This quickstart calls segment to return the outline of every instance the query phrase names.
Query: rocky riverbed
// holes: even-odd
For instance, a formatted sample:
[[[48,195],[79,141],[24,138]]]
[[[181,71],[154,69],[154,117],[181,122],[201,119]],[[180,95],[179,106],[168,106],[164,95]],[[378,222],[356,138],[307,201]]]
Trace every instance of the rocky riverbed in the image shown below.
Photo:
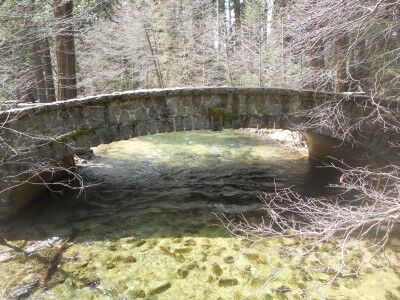
[[[224,215],[226,220],[237,219],[241,213],[249,222],[256,224],[268,218],[257,196],[280,187],[290,186],[303,195],[323,195],[335,192],[326,188],[331,179],[309,166],[307,157],[302,153],[244,130],[215,133],[206,131],[148,136],[94,148],[95,157],[82,166],[79,172],[89,186],[81,194],[71,191],[45,197],[11,223],[0,225],[3,240],[0,244],[0,298],[7,299],[261,299],[396,299],[400,296],[400,245],[394,241],[374,256],[368,250],[369,240],[351,244],[346,257],[346,266],[339,269],[338,262],[342,261],[341,246],[334,241],[301,246],[298,239],[278,238],[255,241],[231,234],[219,219]]]

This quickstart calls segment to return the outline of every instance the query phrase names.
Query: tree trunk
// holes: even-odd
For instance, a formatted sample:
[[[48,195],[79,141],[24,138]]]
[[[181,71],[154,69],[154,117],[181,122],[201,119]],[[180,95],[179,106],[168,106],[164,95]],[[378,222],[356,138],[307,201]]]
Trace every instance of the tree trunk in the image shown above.
[[[315,44],[310,47],[309,54],[310,60],[309,60],[311,71],[311,88],[314,90],[320,90],[325,88],[322,84],[321,86],[322,81],[321,79],[322,73],[325,67],[324,56],[324,46],[322,40],[318,40]]]
[[[233,0],[234,6],[234,11],[235,19],[234,17],[235,22],[235,26],[236,32],[240,30],[241,24],[241,5],[240,0]]]
[[[241,23],[241,5],[240,0],[233,0],[233,4],[234,20],[234,37],[233,35],[234,41],[234,47],[236,51],[239,47],[241,43],[240,33]]]
[[[55,38],[56,48],[56,54],[58,74],[57,73],[58,81],[58,100],[65,100],[77,97],[76,61],[73,26],[71,22],[73,14],[73,0],[54,0],[53,14],[54,14],[56,25],[55,23],[56,34]]]
[[[179,43],[178,40],[178,25],[179,27],[178,13],[179,7],[176,6],[175,3],[166,4],[163,8],[166,14],[165,29],[165,73],[168,83],[175,79],[174,76],[173,71],[176,64],[176,55],[178,52]]]
[[[350,65],[349,69],[351,80],[351,90],[361,91],[367,88],[368,84],[368,79],[370,72],[372,68],[367,56],[367,44],[365,39],[360,39],[362,40],[356,41],[355,47],[353,49],[352,62],[348,64]]]
[[[216,27],[215,44],[214,42],[217,51],[217,55],[219,55],[219,52],[222,46],[221,40],[222,41],[226,31],[226,17],[225,4],[225,0],[214,0],[215,8],[213,16],[216,22]]]
[[[147,29],[144,30],[148,46],[150,51],[156,74],[157,78],[158,85],[161,89],[162,88],[164,87],[163,78],[161,70],[161,66],[159,61],[156,55],[156,51],[155,51],[152,43],[150,37],[149,33]]]
[[[52,67],[51,57],[49,43],[47,36],[41,41],[41,59],[45,78],[44,79],[46,91],[46,94],[47,102],[52,102],[56,101],[55,88]]]
[[[345,92],[348,90],[347,71],[347,52],[349,44],[349,40],[347,35],[344,35],[338,39],[335,44],[336,58],[336,77],[334,90],[338,93]]]
[[[40,50],[41,50],[39,41],[34,41],[32,45],[32,54],[31,56],[36,79],[36,81],[37,97],[39,102],[47,102],[44,75],[41,58],[40,57]]]

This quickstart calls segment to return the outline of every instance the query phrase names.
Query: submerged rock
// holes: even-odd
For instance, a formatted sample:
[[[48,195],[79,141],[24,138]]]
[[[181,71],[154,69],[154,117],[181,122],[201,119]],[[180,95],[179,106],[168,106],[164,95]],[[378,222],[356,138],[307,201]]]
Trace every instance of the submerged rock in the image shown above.
[[[252,285],[250,286],[254,286],[256,287],[263,286],[265,284],[265,280],[261,278],[257,277],[256,277],[252,279],[250,284]]]
[[[85,286],[88,287],[93,288],[99,286],[101,281],[100,280],[99,278],[95,279],[89,279],[85,282]]]
[[[188,239],[184,244],[184,246],[196,246],[196,241],[193,239]]]
[[[208,254],[206,253],[202,253],[202,257],[200,261],[203,262],[207,261]]]
[[[212,273],[216,275],[217,276],[221,276],[223,272],[222,268],[217,264],[214,264],[211,269]]]
[[[215,277],[210,275],[207,280],[208,283],[211,283],[215,281],[217,279]]]
[[[292,290],[291,289],[291,288],[288,287],[284,285],[283,285],[278,288],[274,290],[278,293],[282,293],[280,294],[285,293],[286,293]]]
[[[107,262],[106,264],[106,268],[109,269],[111,269],[115,268],[115,264],[112,262]]]
[[[196,262],[193,262],[189,264],[186,269],[189,270],[193,270],[194,268],[198,268],[199,266],[200,265]]]
[[[203,244],[201,245],[202,249],[206,250],[210,248],[212,246],[209,244]]]
[[[119,240],[122,242],[124,250],[125,249],[132,247],[139,247],[145,244],[147,242],[144,240],[133,237],[126,237]]]
[[[188,247],[181,247],[183,248],[178,248],[173,251],[176,253],[188,253],[192,251],[192,249]]]
[[[178,269],[177,271],[177,275],[178,274],[180,278],[186,278],[188,276],[189,272],[188,270],[180,269]]]
[[[221,287],[228,287],[237,285],[239,283],[237,279],[233,278],[234,279],[220,279],[218,282],[218,286]]]
[[[180,263],[184,262],[185,260],[184,256],[183,255],[178,253],[179,254],[174,254],[173,257],[175,260],[176,261]]]
[[[274,299],[272,295],[270,294],[265,294],[263,300],[273,300]]]
[[[113,244],[108,246],[107,245],[107,249],[111,251],[116,251],[117,250],[117,246]]]
[[[130,298],[136,299],[137,298],[145,298],[146,296],[145,291],[141,289],[132,289],[134,290],[129,290],[127,294],[128,294]]]
[[[170,282],[166,282],[166,283],[160,285],[156,287],[149,290],[149,295],[154,295],[162,293],[166,291],[167,290],[172,286]]]
[[[166,255],[172,256],[173,254],[173,253],[170,246],[168,245],[161,245],[160,248],[161,251]]]
[[[175,237],[171,240],[175,243],[179,243],[182,242],[183,238],[181,237]]]
[[[28,297],[38,288],[39,284],[39,282],[37,281],[33,283],[26,284],[15,289],[14,289],[9,293],[7,298],[15,300],[24,299]]]
[[[332,278],[327,274],[318,274],[317,276],[317,280],[321,282],[325,282],[324,283],[329,281]]]
[[[234,257],[233,256],[229,256],[224,258],[224,262],[228,264],[232,264],[234,261]]]
[[[158,241],[156,240],[151,240],[147,242],[147,250],[150,250],[154,248],[158,243]]]
[[[130,255],[131,256],[128,256],[123,260],[127,263],[134,263],[138,260],[136,258]]]
[[[10,250],[6,251],[0,252],[0,263],[2,262],[6,262],[8,260],[12,257],[12,252]]]
[[[138,240],[136,237],[132,237],[128,236],[130,237],[124,237],[119,240],[123,243],[133,243]]]
[[[259,259],[259,255],[255,253],[247,253],[245,254],[244,254],[246,258],[250,260],[251,261],[257,261]]]

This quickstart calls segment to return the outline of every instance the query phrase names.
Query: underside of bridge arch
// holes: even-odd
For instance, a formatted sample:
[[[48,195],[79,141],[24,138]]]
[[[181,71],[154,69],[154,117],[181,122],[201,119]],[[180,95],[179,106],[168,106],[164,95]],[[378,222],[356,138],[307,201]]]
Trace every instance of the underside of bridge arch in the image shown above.
[[[354,167],[370,165],[381,166],[385,164],[385,160],[364,147],[357,145],[335,138],[316,132],[301,132],[307,145],[309,157],[314,160],[317,164],[327,164],[340,165]]]

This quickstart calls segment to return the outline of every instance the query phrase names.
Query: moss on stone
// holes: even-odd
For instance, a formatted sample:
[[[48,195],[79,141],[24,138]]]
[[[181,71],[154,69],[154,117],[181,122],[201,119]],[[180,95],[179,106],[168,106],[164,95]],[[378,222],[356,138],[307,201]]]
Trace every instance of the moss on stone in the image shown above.
[[[95,134],[95,130],[93,129],[82,129],[73,132],[61,138],[62,139],[71,139],[75,141],[79,139],[80,138],[91,135],[93,135]]]
[[[136,120],[132,120],[131,123],[132,126],[135,127],[142,121]]]
[[[94,129],[90,129],[86,128],[85,129],[81,129],[62,136],[48,142],[48,146],[51,148],[53,148],[54,147],[56,143],[65,143],[71,140],[77,141],[79,139],[86,136],[93,135],[95,134],[95,130]]]
[[[225,112],[224,111],[223,116],[224,121],[230,123],[238,118],[239,116],[238,114],[230,112]]]
[[[228,122],[229,123],[233,121],[239,117],[239,115],[235,113],[231,112],[224,112],[224,108],[220,106],[216,107],[210,108],[210,113],[213,119],[216,120],[222,119],[224,122]]]
[[[221,107],[213,107],[211,108],[210,109],[210,113],[213,119],[219,119],[224,117],[224,115],[223,108]]]
[[[52,140],[48,142],[48,146],[51,148],[53,148],[55,146],[56,142],[55,140]]]

